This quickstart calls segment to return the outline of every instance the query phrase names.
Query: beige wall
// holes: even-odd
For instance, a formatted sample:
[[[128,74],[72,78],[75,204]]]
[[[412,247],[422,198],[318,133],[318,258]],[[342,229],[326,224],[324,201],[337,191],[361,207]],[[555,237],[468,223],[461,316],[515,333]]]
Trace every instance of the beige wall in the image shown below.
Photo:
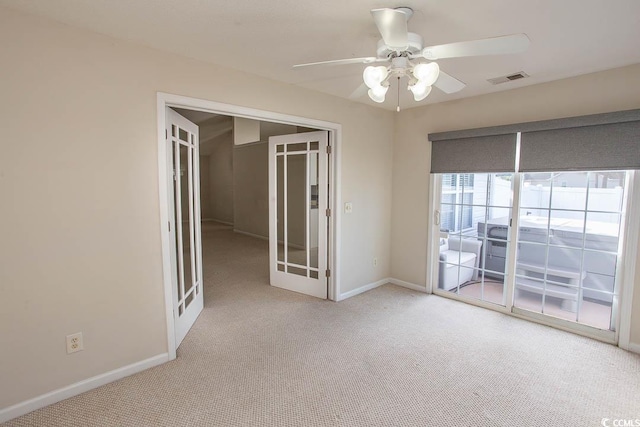
[[[213,145],[209,159],[209,193],[211,208],[211,215],[203,218],[209,219],[213,219],[227,223],[233,223],[234,219],[234,205],[233,201],[234,197],[233,174],[233,138],[230,132],[221,136],[211,143]]]
[[[201,218],[204,220],[212,218],[212,210],[210,192],[210,180],[209,175],[210,162],[211,160],[209,155],[200,155],[199,160],[200,184],[200,200]]]
[[[233,203],[234,209],[234,230],[240,231],[269,238],[269,230],[268,159],[268,146],[266,142],[241,145],[235,146],[233,150],[233,171],[234,193]]]
[[[163,291],[159,212],[156,95],[159,91],[341,123],[343,128],[341,190],[345,200],[354,201],[354,212],[343,217],[340,288],[345,292],[389,276],[390,242],[392,144],[394,113],[142,47],[0,7],[0,94],[0,121],[2,152],[0,159],[0,192],[2,199],[0,262],[0,293],[3,303],[0,312],[0,409],[90,377],[167,352]],[[65,352],[65,335],[83,331],[85,350],[68,356]],[[374,270],[371,260],[375,256],[381,261]]]
[[[296,127],[282,124],[260,122],[261,142],[257,143],[241,145],[235,145],[233,151],[233,206],[234,230],[268,238],[269,234],[269,208],[268,199],[269,195],[268,178],[268,140],[270,136],[291,134],[297,132]],[[288,189],[287,193],[288,207],[288,215],[287,219],[288,229],[287,241],[295,247],[301,248],[305,247],[306,232],[305,227],[305,187],[306,165],[299,155],[288,159],[287,171],[288,175]],[[278,221],[278,241],[283,241],[283,221]],[[310,233],[317,236],[317,222],[310,220],[311,227]],[[281,167],[278,171],[278,182],[283,182]],[[277,212],[282,212],[283,207],[280,203],[277,208]],[[311,210],[310,214],[312,218],[315,212]],[[277,193],[282,193],[280,187]]]
[[[640,64],[628,67],[487,95],[402,111],[397,117],[394,140],[392,234],[391,253],[392,277],[424,286],[426,282],[428,188],[430,164],[430,145],[427,139],[429,133],[599,113],[629,109],[640,108]],[[632,342],[640,343],[640,268],[638,268],[635,283],[635,297],[632,336]]]

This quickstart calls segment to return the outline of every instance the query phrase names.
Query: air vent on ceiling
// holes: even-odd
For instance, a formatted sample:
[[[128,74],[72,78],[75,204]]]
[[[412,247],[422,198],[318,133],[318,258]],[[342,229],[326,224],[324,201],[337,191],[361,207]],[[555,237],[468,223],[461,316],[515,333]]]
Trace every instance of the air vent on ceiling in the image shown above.
[[[516,73],[505,76],[489,79],[487,81],[495,85],[525,78],[529,78],[529,75],[524,72],[521,71]]]

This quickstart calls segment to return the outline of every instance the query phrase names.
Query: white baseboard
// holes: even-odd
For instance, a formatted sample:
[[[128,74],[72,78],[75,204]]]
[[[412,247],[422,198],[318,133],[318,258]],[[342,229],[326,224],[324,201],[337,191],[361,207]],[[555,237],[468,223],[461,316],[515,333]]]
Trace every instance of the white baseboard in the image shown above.
[[[142,371],[166,362],[170,359],[168,353],[163,353],[141,361],[107,372],[78,382],[5,408],[0,409],[0,423],[2,423],[25,414],[96,388]]]
[[[629,343],[628,347],[628,351],[635,353],[640,354],[640,344],[633,343]]]
[[[242,234],[247,236],[257,238],[263,240],[269,240],[268,236],[264,236],[252,233],[247,232],[240,230],[234,228],[233,231],[236,233]]]
[[[390,283],[390,279],[385,278],[378,281],[368,284],[362,286],[350,291],[343,293],[341,293],[337,299],[338,302],[365,292],[378,287],[385,284]]]
[[[234,225],[233,222],[231,222],[220,220],[213,218],[205,218],[200,221],[205,222],[215,222],[220,223],[226,225],[232,226]]]
[[[393,278],[389,278],[389,283],[417,291],[426,293],[427,291],[426,287],[397,279]]]
[[[385,278],[376,282],[368,284],[347,292],[340,294],[336,301],[341,301],[378,287],[385,284],[389,283],[403,287],[420,292],[426,293],[427,291],[425,287],[415,284],[397,279],[391,278]]]

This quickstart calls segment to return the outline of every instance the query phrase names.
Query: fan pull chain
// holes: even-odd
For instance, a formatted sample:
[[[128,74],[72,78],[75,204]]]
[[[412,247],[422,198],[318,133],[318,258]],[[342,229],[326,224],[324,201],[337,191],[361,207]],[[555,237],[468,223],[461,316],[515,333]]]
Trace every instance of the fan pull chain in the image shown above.
[[[400,76],[397,77],[398,82],[397,87],[397,107],[396,111],[399,112],[400,112],[400,107],[399,103],[400,99]]]

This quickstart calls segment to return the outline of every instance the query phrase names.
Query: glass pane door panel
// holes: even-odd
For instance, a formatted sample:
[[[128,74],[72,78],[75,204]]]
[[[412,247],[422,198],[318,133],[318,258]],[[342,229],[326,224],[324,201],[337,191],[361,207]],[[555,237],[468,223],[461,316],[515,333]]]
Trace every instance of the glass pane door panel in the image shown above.
[[[608,172],[606,171],[602,172],[599,171],[591,173],[589,183],[589,190],[588,211],[622,212],[622,208],[625,185],[625,172],[616,171]]]
[[[516,285],[514,297],[514,306],[535,312],[541,313],[542,311],[543,290],[545,285],[543,281],[530,278],[526,278],[526,279],[516,276]]]
[[[584,292],[587,293],[587,289],[592,289],[606,292],[613,293],[617,264],[617,255],[613,253],[607,253],[585,250],[584,253],[584,267],[587,275],[583,282]]]
[[[613,253],[617,253],[619,241],[621,220],[621,214],[617,213],[587,212],[587,222],[585,242],[585,248]]]
[[[537,212],[536,209],[547,209],[550,207],[551,185],[551,173],[543,172],[545,173],[526,173],[522,175],[523,178],[520,196],[520,207],[524,209],[529,207],[529,215],[539,216],[543,216],[543,212]]]
[[[547,280],[562,283],[572,284],[573,286],[577,286],[579,282],[582,283],[584,273],[580,274],[581,270],[583,273],[582,264],[582,251],[579,249],[573,249],[562,247],[549,246],[548,250],[547,275]]]
[[[550,245],[579,248],[583,247],[584,241],[585,211],[550,210],[550,218],[548,222],[549,240]]]
[[[180,201],[177,197],[179,193],[180,186],[180,182],[178,178],[180,167],[177,150],[179,145],[175,142],[172,142],[171,156],[172,158],[172,169],[174,174],[173,185],[173,196],[175,199],[173,205],[174,222],[178,224],[180,223],[181,213]],[[183,277],[182,273],[183,265],[183,259],[180,255],[180,243],[181,239],[179,231],[178,229],[174,234],[175,238],[176,258],[176,264],[178,280],[175,281],[177,289],[178,301],[182,301],[184,295],[183,290]],[[176,126],[172,126],[172,130],[174,137],[177,130]]]
[[[516,291],[514,304],[519,307],[571,321],[575,321],[603,329],[612,329],[611,315],[615,292],[615,282],[624,184],[625,177],[623,172],[578,172],[565,173],[526,174],[521,191],[520,224],[516,270]],[[536,300],[536,304],[531,303],[532,298]]]
[[[178,136],[181,141],[188,142],[188,132],[185,130],[181,128],[179,128],[178,131]]]
[[[285,156],[277,156],[276,161],[276,196],[277,200],[276,207],[276,220],[277,224],[276,228],[277,232],[277,262],[285,262],[285,258],[284,243],[285,239],[284,234],[284,226],[285,222],[284,209],[284,168]],[[278,145],[277,148],[283,147],[280,151],[284,151],[284,145]]]
[[[517,247],[516,270],[516,275],[525,275],[527,270],[523,266],[521,269],[520,265],[546,265],[547,257],[547,246],[544,244],[539,244],[519,242]],[[534,276],[536,275],[530,274]]]
[[[298,151],[305,152],[307,149],[307,143],[305,142],[306,143],[287,144],[286,151],[289,152],[294,152]]]
[[[455,210],[456,208],[454,204],[448,204],[442,203],[440,213],[441,220],[440,225],[441,230],[446,231],[455,230]],[[451,194],[452,198],[451,203],[453,203],[453,199],[455,196]]]
[[[290,264],[287,268],[287,272],[291,274],[299,275],[300,276],[307,277],[307,269],[303,268],[296,267],[291,265]]]
[[[308,175],[308,203],[307,208],[309,216],[308,239],[309,261],[309,267],[318,268],[318,250],[319,228],[318,189],[319,181],[318,158],[319,154],[316,152],[308,155],[309,160]],[[318,143],[311,142],[312,148],[315,144],[315,150],[317,150]]]
[[[589,295],[585,292],[582,297],[580,307],[578,322],[600,329],[609,329],[612,322],[612,306],[610,302],[611,293],[604,293],[590,292]],[[603,303],[603,301],[609,301],[609,303]]]
[[[505,304],[504,300],[505,274],[499,274],[486,272],[482,273],[483,275],[483,289],[482,300],[490,302],[496,304],[503,305]]]
[[[306,198],[307,154],[297,154],[295,155],[288,155],[286,161],[287,187],[286,197],[287,203],[286,207],[287,211],[287,231],[286,235],[287,243],[288,262],[300,266],[307,267],[306,241],[307,219],[306,208],[307,202]],[[291,151],[288,147],[287,151]]]
[[[551,175],[551,209],[568,209],[584,211],[586,207],[588,180],[588,174],[583,172],[558,172]]]
[[[200,236],[199,232],[196,232],[196,226],[198,226],[199,211],[196,210],[200,205],[198,200],[199,194],[196,190],[196,185],[199,181],[197,166],[199,160],[196,155],[196,151],[194,147],[189,147],[190,157],[190,165],[191,205],[192,209],[191,216],[191,223],[193,227],[191,230],[192,234],[191,256],[194,264],[193,271],[194,278],[193,283],[196,285],[202,282],[200,275],[201,269],[199,257],[197,255],[197,248],[199,244],[195,241]],[[195,144],[195,136],[191,134],[192,143]],[[199,286],[197,286],[195,293],[199,292]]]
[[[466,296],[500,305],[504,304],[503,300],[504,286],[504,275],[495,274],[489,275],[479,270],[474,272],[477,278],[476,280],[482,285],[478,286],[465,286],[460,288],[459,294]]]
[[[192,240],[193,236],[192,231],[193,224],[192,217],[192,210],[190,204],[190,197],[192,185],[192,160],[190,157],[190,150],[187,146],[180,144],[180,168],[179,175],[180,187],[181,231],[182,241],[184,290],[186,296],[193,285],[192,262]]]
[[[519,242],[531,242],[543,244],[547,244],[549,239],[549,217],[550,213],[548,209],[534,209],[526,208],[520,210],[519,224],[520,228]]]
[[[442,174],[442,194],[440,207],[441,231],[438,287],[467,297],[504,305],[504,288],[509,237],[509,223],[511,212],[513,174],[491,174],[478,173],[474,174]]]

